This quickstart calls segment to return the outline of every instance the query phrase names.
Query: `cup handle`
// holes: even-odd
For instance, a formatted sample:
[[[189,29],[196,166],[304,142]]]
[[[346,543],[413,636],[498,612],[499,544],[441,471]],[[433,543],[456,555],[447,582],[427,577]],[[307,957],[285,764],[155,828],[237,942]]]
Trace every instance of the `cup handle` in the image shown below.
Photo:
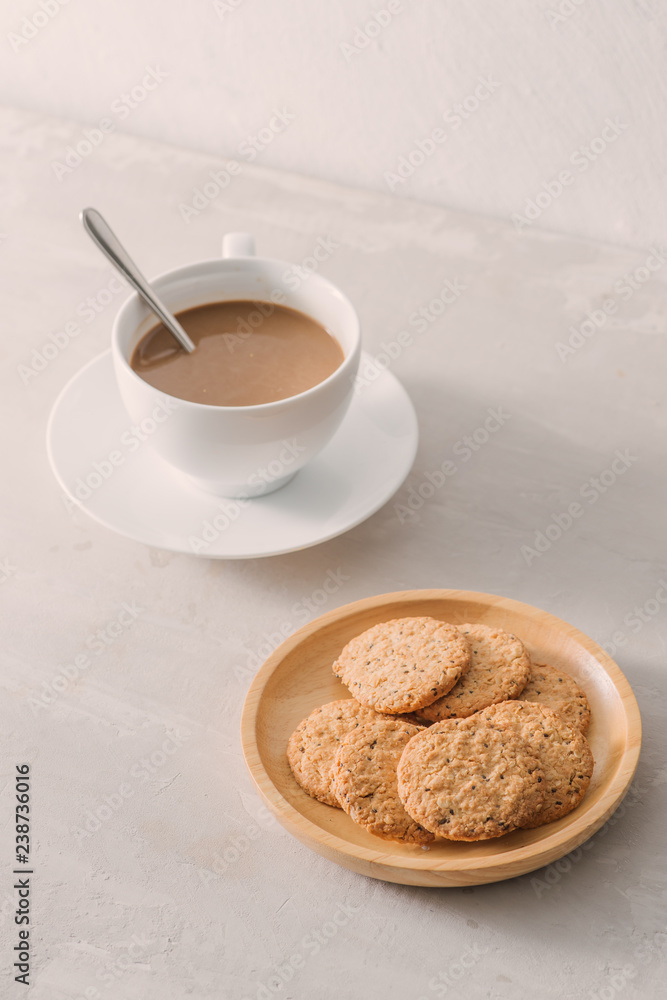
[[[251,234],[244,232],[231,232],[224,235],[222,246],[222,254],[223,258],[239,257],[251,257],[255,256],[255,242],[254,238]]]

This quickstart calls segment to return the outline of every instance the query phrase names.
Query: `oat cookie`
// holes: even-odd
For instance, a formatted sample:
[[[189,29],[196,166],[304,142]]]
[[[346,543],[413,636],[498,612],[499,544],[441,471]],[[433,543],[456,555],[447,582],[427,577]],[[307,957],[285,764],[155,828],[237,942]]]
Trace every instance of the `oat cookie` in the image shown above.
[[[426,728],[430,723],[426,722],[418,717],[417,712],[414,713],[392,714],[392,718],[397,721],[408,723],[415,726],[420,729]]]
[[[544,773],[545,799],[541,812],[521,825],[527,828],[533,828],[557,820],[575,808],[583,797],[590,783],[594,765],[591,749],[584,735],[555,712],[543,705],[534,702],[514,701],[495,705],[484,710],[477,718],[507,734],[511,733],[524,739],[537,758]]]
[[[402,753],[410,738],[421,731],[419,727],[392,719],[378,717],[375,721],[367,722],[353,730],[341,741],[335,756],[334,775],[334,789],[341,806],[350,817],[369,832],[384,839],[419,845],[431,843],[434,839],[433,834],[425,830],[406,813],[398,794],[396,769]]]
[[[297,781],[306,792],[320,801],[333,806],[340,807],[332,788],[334,756],[339,743],[348,732],[363,723],[378,718],[377,713],[361,705],[355,699],[349,698],[331,702],[317,708],[299,724],[289,739],[287,751],[288,762]]]
[[[406,746],[398,766],[398,791],[407,812],[420,824],[438,836],[457,841],[475,841],[498,837],[528,823],[540,810],[545,797],[543,772],[529,744],[513,732],[505,732],[479,721],[478,715],[468,719],[456,719],[436,724],[415,735]]]
[[[333,670],[361,703],[380,712],[393,714],[408,713],[426,706],[448,692],[470,665],[470,648],[467,639],[453,626],[429,617],[397,619],[375,625],[349,642],[333,665]]]
[[[520,639],[502,629],[479,624],[466,624],[458,626],[471,644],[471,666],[447,695],[419,711],[419,717],[428,722],[436,722],[451,718],[465,718],[491,704],[518,697],[529,679],[531,670],[530,659]]]
[[[590,709],[586,696],[570,675],[551,666],[533,663],[531,677],[520,696],[522,701],[540,703],[557,712],[570,724],[585,734],[590,723]]]

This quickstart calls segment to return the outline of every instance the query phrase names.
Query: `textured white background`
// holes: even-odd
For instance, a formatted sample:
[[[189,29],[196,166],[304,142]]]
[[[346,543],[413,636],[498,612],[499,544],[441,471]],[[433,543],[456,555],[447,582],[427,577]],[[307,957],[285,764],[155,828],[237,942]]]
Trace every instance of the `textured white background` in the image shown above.
[[[267,986],[294,953],[306,964],[273,994],[281,1000],[434,1000],[443,996],[483,1000],[664,1000],[665,928],[665,604],[664,496],[667,488],[664,323],[667,267],[649,274],[631,295],[614,292],[647,261],[647,250],[627,250],[543,233],[536,227],[517,235],[504,223],[252,166],[186,225],[177,207],[222,161],[127,136],[112,135],[72,174],[57,182],[50,165],[80,134],[80,125],[26,113],[0,111],[0,174],[8,188],[0,254],[4,314],[0,337],[0,568],[0,624],[0,860],[0,997],[39,1000],[272,1000]],[[532,874],[494,885],[440,890],[392,885],[355,875],[310,852],[269,819],[258,800],[240,752],[239,717],[250,678],[281,630],[295,629],[330,571],[348,578],[312,616],[359,598],[404,588],[453,587],[503,594],[536,605],[571,622],[611,649],[637,695],[645,737],[636,780],[621,808],[582,851]],[[360,312],[366,349],[375,355],[410,325],[409,316],[439,293],[446,279],[460,279],[467,289],[390,366],[414,399],[420,425],[419,453],[408,480],[376,516],[326,544],[268,560],[218,561],[152,548],[115,534],[67,504],[49,468],[44,445],[46,420],[59,391],[82,366],[106,348],[120,293],[86,323],[78,308],[107,288],[112,271],[78,224],[78,209],[99,204],[151,274],[218,252],[223,231],[252,227],[262,252],[301,262],[325,233],[341,244],[320,271],[346,290]],[[33,987],[27,991],[5,979],[14,936],[11,884],[13,764],[31,761],[37,857],[33,902]],[[613,460],[618,449],[633,456],[630,467],[542,556],[521,555]],[[490,408],[502,407],[510,418],[469,460],[460,459],[457,444],[482,426]],[[112,644],[93,654],[88,637],[108,627],[126,602],[137,602],[143,612]],[[619,309],[562,361],[557,350],[612,295]],[[82,331],[30,376],[22,373],[72,318]],[[432,497],[423,488],[428,476],[451,458],[459,469]],[[344,905],[349,918],[320,949],[312,941]],[[90,650],[91,666],[65,683],[65,667]],[[411,514],[407,506],[421,491],[429,498]]]
[[[373,3],[246,0],[220,18],[212,2],[72,0],[16,51],[9,37],[39,12],[39,0],[2,3],[0,91],[5,101],[38,113],[0,112],[0,260],[4,321],[0,336],[0,566],[2,633],[1,695],[0,858],[12,858],[10,766],[27,758],[33,767],[37,877],[33,899],[33,1000],[266,1000],[268,985],[293,953],[306,963],[276,994],[286,1000],[461,996],[471,1000],[659,999],[664,995],[665,644],[664,580],[665,407],[664,378],[665,274],[645,272],[636,291],[622,298],[616,286],[645,265],[650,242],[664,243],[664,44],[667,16],[656,4],[586,0],[562,23],[550,24],[549,3],[413,3],[348,63],[341,49],[369,17]],[[277,629],[297,625],[293,609],[339,567],[349,578],[325,608],[402,587],[460,587],[506,594],[559,614],[612,649],[635,691],[643,714],[644,744],[636,781],[625,804],[579,856],[507,883],[443,892],[390,885],[353,875],[313,854],[270,821],[252,789],[237,739],[241,705],[256,658]],[[85,237],[76,215],[90,202],[107,213],[149,275],[218,252],[223,231],[252,228],[262,252],[300,262],[325,233],[342,245],[321,270],[349,293],[361,314],[366,348],[376,354],[451,277],[471,287],[393,366],[418,406],[420,452],[407,483],[377,516],[328,544],[275,559],[220,563],[138,545],[65,508],[43,446],[48,413],[65,382],[106,346],[119,295],[27,383],[19,372],[111,279],[110,268]],[[148,65],[170,74],[117,128],[246,162],[240,145],[284,107],[297,119],[188,225],[178,209],[223,161],[115,133],[60,182],[52,167],[141,80]],[[385,173],[473,90],[480,75],[491,75],[501,86],[396,193],[402,201],[265,170],[276,166],[386,192]],[[411,197],[510,218],[598,134],[608,116],[628,124],[616,141],[527,229],[417,204]],[[484,419],[489,406],[505,406],[513,417],[451,481],[403,524],[397,509]],[[617,448],[637,456],[629,471],[548,551],[527,565],[520,552],[612,461]],[[140,618],[50,704],[33,708],[94,634],[133,600],[143,608]],[[6,868],[0,891],[0,996],[22,995],[9,976],[15,897]],[[612,294],[620,306],[565,360],[556,351]],[[540,233],[542,226],[642,247],[629,251]],[[348,921],[316,952],[312,939],[346,906]],[[633,608],[654,608],[637,631]],[[168,740],[170,753],[146,770]]]
[[[32,32],[23,19],[40,11],[39,0],[3,0],[0,27],[0,93],[4,102],[96,124],[121,94],[139,83],[147,66],[159,66],[169,78],[118,125],[129,132],[232,158],[246,138],[268,124],[274,107],[287,109],[296,119],[257,156],[261,164],[377,190],[389,190],[385,175],[435,128],[442,126],[447,138],[416,173],[395,188],[395,194],[509,218],[569,164],[570,156],[599,136],[608,117],[628,126],[539,217],[542,227],[642,247],[665,237],[667,217],[664,188],[667,135],[665,125],[667,9],[656,0],[479,0],[465,4],[451,0],[401,0],[401,10],[364,46],[359,32],[377,11],[388,8],[385,0],[288,0],[71,0],[60,9],[57,0],[42,0],[58,12],[26,42],[10,37]],[[459,128],[443,117],[473,92],[480,76],[489,76],[500,85]]]

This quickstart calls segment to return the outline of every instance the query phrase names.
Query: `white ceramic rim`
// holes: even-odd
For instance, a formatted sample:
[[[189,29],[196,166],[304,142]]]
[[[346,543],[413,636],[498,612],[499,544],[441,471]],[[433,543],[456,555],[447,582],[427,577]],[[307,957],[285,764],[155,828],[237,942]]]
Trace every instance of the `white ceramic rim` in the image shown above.
[[[350,299],[334,284],[319,274],[311,274],[304,280],[320,285],[327,294],[338,299],[349,312],[352,324],[351,334],[352,348],[347,352],[341,365],[324,380],[298,394],[267,403],[238,406],[228,406],[196,402],[156,390],[163,397],[176,400],[180,405],[197,410],[259,414],[270,413],[292,405],[297,400],[302,400],[316,394],[336,379],[351,375],[350,369],[357,369],[361,338],[359,317]],[[164,272],[150,279],[150,284],[160,293],[173,281],[195,276],[203,267],[238,266],[250,261],[286,269],[292,266],[287,262],[273,258],[252,256],[210,258]],[[112,330],[112,353],[115,359],[121,362],[126,372],[143,387],[150,385],[135,372],[119,343],[121,325],[128,311],[142,301],[138,293],[134,290],[120,308],[115,318]],[[290,289],[280,288],[287,295]]]

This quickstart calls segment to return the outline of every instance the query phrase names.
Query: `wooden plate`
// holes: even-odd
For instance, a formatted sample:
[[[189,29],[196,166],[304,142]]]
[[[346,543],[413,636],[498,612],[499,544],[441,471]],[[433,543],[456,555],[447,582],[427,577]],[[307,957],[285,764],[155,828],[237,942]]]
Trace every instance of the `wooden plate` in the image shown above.
[[[482,593],[448,590],[422,590],[393,593],[361,600],[329,612],[294,633],[271,654],[254,679],[245,702],[242,719],[242,740],[245,760],[259,792],[281,823],[308,847],[327,858],[358,873],[396,883],[444,887],[490,883],[533,871],[565,855],[593,835],[616,809],[629,788],[638,760],[641,742],[641,720],[635,697],[621,670],[602,648],[577,629],[548,613],[516,601]],[[559,821],[531,830],[519,830],[500,838],[474,843],[438,842],[427,849],[381,840],[356,825],[344,812],[315,801],[300,788],[293,777],[285,756],[288,738],[302,718],[319,705],[350,694],[330,668],[345,643],[372,625],[396,617],[429,616],[456,624],[477,622],[500,627],[521,637],[535,661],[549,663],[572,674],[589,697],[592,719],[588,735],[595,759],[595,771],[588,792],[579,807]]]

